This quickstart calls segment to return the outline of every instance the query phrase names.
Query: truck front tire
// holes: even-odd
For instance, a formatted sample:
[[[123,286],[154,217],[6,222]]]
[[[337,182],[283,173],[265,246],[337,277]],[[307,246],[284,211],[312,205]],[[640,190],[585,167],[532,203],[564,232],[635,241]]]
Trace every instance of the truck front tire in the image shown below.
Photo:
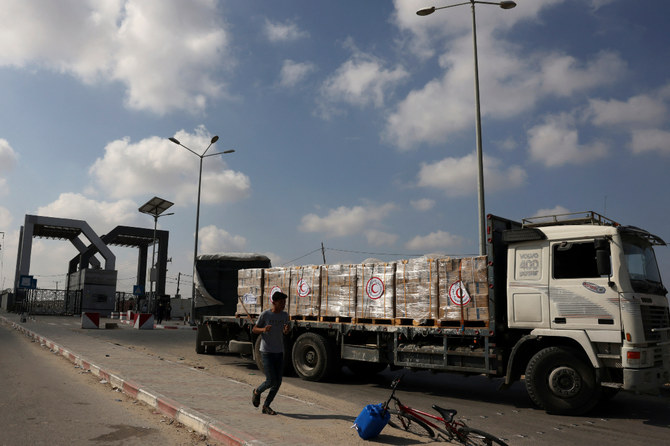
[[[331,373],[334,368],[335,356],[327,340],[321,335],[314,333],[304,333],[298,337],[293,346],[292,353],[293,367],[298,376],[303,379],[310,381],[320,381],[327,378]]]
[[[527,391],[532,401],[549,413],[567,415],[578,415],[586,412],[595,406],[599,399],[600,387],[595,378],[595,372],[592,366],[582,359],[578,352],[572,349],[560,347],[548,347],[535,354],[528,363],[525,374],[525,380]]]

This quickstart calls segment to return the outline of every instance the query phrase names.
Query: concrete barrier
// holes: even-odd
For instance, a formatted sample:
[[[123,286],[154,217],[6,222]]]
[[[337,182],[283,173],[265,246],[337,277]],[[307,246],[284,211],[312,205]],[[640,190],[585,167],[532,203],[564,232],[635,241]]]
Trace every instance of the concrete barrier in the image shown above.
[[[100,313],[94,312],[83,312],[81,318],[81,328],[86,329],[98,329],[100,322]]]
[[[153,314],[147,313],[139,313],[134,315],[134,329],[154,329],[154,318]]]

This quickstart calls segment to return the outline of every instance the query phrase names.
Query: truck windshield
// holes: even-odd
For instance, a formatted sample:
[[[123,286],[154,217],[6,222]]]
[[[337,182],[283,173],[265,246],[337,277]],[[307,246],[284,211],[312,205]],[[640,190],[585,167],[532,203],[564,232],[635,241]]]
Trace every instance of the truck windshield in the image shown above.
[[[662,284],[660,275],[654,251],[651,245],[646,240],[635,237],[623,237],[624,254],[631,281],[634,292],[660,294],[664,295],[668,292]]]

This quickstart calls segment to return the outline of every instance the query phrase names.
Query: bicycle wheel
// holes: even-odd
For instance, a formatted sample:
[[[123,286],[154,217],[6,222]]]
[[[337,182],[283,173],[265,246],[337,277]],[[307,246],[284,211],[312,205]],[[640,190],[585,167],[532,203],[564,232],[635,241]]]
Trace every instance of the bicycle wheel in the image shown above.
[[[459,430],[463,444],[467,446],[491,446],[495,445],[502,446],[509,446],[503,441],[497,437],[481,430],[465,427]]]
[[[413,433],[420,436],[427,436],[434,439],[435,435],[432,429],[426,424],[411,414],[406,412],[402,412],[394,409],[389,409],[389,413],[391,414],[391,419],[388,423],[393,427]]]

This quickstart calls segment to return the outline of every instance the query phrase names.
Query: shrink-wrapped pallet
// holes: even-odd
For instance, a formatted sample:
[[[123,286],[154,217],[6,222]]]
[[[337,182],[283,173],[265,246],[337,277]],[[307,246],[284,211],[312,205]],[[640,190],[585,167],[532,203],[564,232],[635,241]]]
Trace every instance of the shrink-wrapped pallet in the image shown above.
[[[287,307],[288,309],[292,298],[291,287],[291,268],[284,268],[278,267],[276,268],[269,268],[264,270],[263,287],[263,310],[270,309],[271,307],[271,296],[274,292],[279,291],[285,293],[288,297]]]
[[[291,297],[289,301],[288,310],[289,314],[293,316],[319,316],[321,292],[321,266],[301,266],[291,268],[292,288]]]
[[[438,261],[439,289],[439,320],[474,321],[488,321],[488,286],[486,257],[480,256],[457,259],[442,259]]]
[[[356,277],[357,265],[336,265],[323,265],[321,270],[322,272],[322,289],[320,307],[320,317],[355,318],[356,298]]]
[[[356,317],[364,319],[370,318],[383,319],[393,319],[395,316],[394,312],[395,302],[395,281],[396,263],[379,263],[365,264],[357,265]]]
[[[416,259],[404,260],[398,263],[396,269],[396,294],[395,317],[418,320],[433,319],[438,318],[438,284],[437,259],[422,257]]]
[[[237,310],[237,314],[243,316],[261,314],[263,307],[263,276],[264,270],[261,268],[256,268],[252,269],[244,269],[238,270],[238,286],[237,290],[238,294]]]

